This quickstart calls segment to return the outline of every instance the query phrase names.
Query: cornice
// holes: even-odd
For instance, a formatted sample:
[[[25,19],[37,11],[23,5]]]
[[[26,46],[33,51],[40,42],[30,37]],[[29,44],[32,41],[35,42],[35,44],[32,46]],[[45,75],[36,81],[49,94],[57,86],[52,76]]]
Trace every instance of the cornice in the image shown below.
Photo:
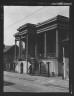
[[[49,19],[41,23],[39,23],[35,26],[37,27],[40,27],[41,26],[52,22],[57,20],[57,17],[53,17],[55,18]]]
[[[13,35],[14,37],[19,36],[19,32],[18,32]]]
[[[38,32],[36,33],[41,33],[45,31],[51,30],[57,28],[57,24],[56,24],[49,26],[41,29],[36,31]]]
[[[27,24],[25,24],[21,26],[16,30],[19,31],[27,26]]]
[[[57,16],[47,20],[43,22],[37,24],[36,27],[37,28],[41,26],[52,22],[57,20],[67,22],[69,22],[69,18],[61,15],[57,15]]]
[[[25,35],[28,31],[29,30],[26,30],[19,32],[19,35]]]
[[[29,26],[35,27],[36,25],[35,24],[27,23],[23,25],[18,28],[17,31],[19,31]]]

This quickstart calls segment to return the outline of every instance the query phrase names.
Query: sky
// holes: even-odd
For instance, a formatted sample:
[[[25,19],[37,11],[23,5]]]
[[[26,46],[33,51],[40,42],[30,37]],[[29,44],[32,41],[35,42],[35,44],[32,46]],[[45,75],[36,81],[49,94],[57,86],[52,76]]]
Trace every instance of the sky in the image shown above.
[[[4,44],[7,45],[14,45],[15,43],[15,37],[13,36],[17,31],[18,33],[17,29],[21,26],[27,23],[31,23],[36,24],[40,22],[42,22],[46,20],[50,19],[58,15],[62,15],[68,17],[69,17],[69,6],[4,6]]]

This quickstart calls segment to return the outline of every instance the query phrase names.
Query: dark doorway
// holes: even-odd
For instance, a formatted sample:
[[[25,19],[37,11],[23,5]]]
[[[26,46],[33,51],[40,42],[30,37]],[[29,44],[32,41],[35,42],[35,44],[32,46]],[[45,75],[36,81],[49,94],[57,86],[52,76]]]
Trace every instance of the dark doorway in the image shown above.
[[[23,63],[21,61],[21,73],[23,73]]]
[[[15,61],[13,64],[13,71],[15,71]]]

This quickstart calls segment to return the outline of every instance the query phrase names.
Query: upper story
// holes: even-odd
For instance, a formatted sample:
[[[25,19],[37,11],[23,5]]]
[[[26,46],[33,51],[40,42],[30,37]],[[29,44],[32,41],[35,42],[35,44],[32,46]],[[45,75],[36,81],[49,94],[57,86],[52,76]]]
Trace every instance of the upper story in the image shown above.
[[[69,32],[69,19],[70,18],[66,17],[60,15],[56,15],[58,16],[52,18],[40,23],[36,24],[27,23],[21,26],[16,30],[18,31],[15,35],[14,33],[14,37],[17,39],[21,36],[23,39],[24,37],[22,36],[25,36],[27,34],[37,34],[51,30],[56,29],[60,31],[61,32],[67,32],[65,31]],[[68,33],[68,35],[69,35],[69,34]],[[67,35],[67,37],[68,37],[68,36]]]

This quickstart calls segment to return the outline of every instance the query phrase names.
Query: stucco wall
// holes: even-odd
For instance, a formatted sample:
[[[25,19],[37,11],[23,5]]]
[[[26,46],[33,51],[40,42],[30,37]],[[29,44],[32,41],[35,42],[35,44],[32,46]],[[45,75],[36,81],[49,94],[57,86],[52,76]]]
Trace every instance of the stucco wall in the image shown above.
[[[63,63],[65,63],[65,71],[66,77],[69,76],[69,58],[64,57],[63,59]]]
[[[42,60],[46,66],[46,71],[48,71],[48,67],[46,63],[46,62],[50,62],[49,67],[49,72],[52,77],[52,73],[53,71],[56,77],[58,74],[58,63],[57,59],[48,59],[46,60]]]
[[[18,64],[16,66],[15,71],[19,73],[21,72],[21,62],[23,63],[23,73],[27,73],[27,65],[27,61],[22,61],[18,61]],[[28,68],[29,69],[30,64],[28,61]],[[28,72],[30,71],[28,69]]]

